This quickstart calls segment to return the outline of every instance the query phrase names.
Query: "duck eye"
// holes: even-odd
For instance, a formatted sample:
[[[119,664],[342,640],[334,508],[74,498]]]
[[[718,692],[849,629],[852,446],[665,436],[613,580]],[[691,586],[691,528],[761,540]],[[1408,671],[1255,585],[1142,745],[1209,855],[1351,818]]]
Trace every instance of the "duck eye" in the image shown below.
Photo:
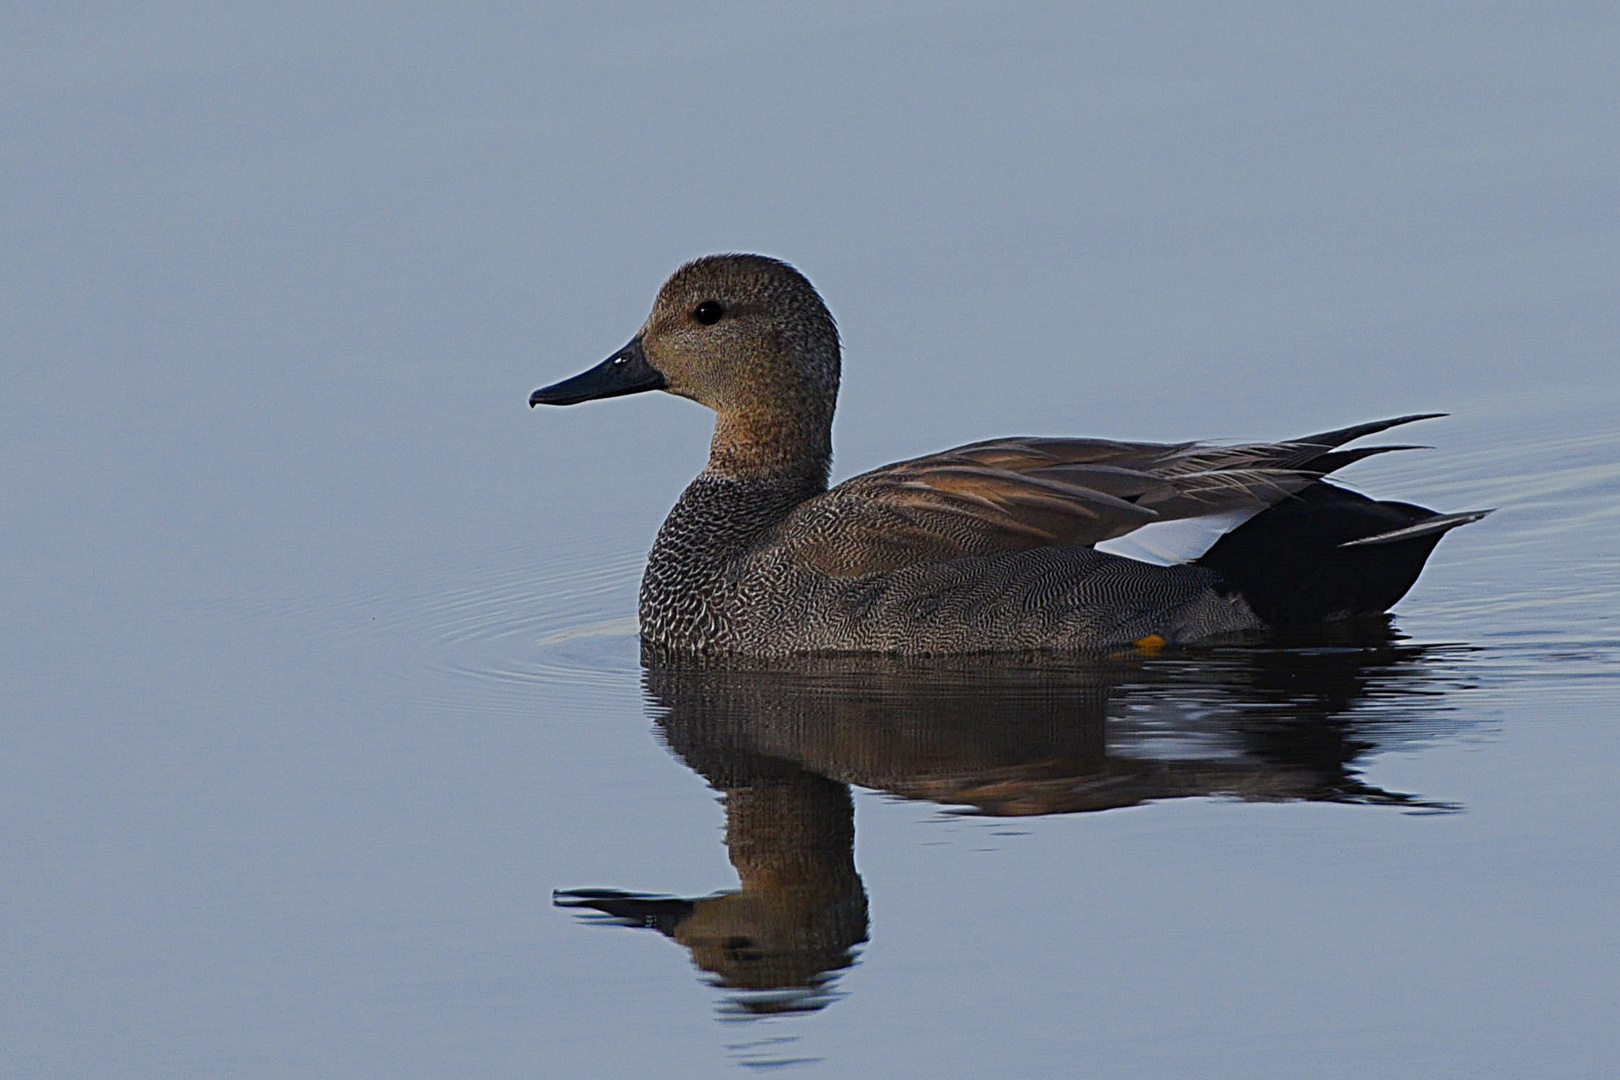
[[[718,322],[724,314],[724,309],[720,303],[712,300],[708,300],[699,304],[692,312],[692,317],[698,322],[704,325],[712,325]]]

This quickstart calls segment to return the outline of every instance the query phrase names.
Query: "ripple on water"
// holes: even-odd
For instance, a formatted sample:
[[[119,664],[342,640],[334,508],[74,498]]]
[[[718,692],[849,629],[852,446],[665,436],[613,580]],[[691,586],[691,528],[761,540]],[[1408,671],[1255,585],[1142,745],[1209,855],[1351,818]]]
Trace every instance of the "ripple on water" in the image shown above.
[[[536,687],[634,691],[640,672],[635,599],[644,554],[577,551],[551,557],[541,572],[527,566],[489,571],[475,583],[468,583],[462,570],[451,571],[455,579],[418,601],[412,612],[430,641],[430,669],[450,677],[439,681],[456,700],[444,704],[487,709],[494,705],[531,710]],[[461,693],[470,681],[481,691],[475,694]]]

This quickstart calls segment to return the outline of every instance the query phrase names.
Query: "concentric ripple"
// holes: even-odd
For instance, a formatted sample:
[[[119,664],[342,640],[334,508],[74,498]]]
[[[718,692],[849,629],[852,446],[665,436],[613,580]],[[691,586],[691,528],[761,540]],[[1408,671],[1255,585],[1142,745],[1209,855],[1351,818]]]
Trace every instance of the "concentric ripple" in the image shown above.
[[[645,553],[578,550],[551,554],[543,570],[509,565],[533,554],[491,559],[484,564],[507,567],[486,571],[474,582],[448,583],[412,606],[411,616],[428,636],[429,668],[451,678],[434,682],[447,688],[478,684],[479,692],[459,701],[462,707],[475,700],[479,709],[499,702],[516,709],[533,708],[533,690],[543,687],[626,689],[637,687],[639,668],[635,593]]]

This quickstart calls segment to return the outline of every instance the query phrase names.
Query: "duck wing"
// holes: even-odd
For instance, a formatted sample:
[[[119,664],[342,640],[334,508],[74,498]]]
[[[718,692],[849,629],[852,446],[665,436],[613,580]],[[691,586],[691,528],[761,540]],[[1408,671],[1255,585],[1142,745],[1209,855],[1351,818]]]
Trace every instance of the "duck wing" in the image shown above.
[[[833,576],[850,577],[943,560],[1060,545],[1097,545],[1153,523],[1192,518],[1221,518],[1236,524],[1313,483],[1328,472],[1375,453],[1409,448],[1390,446],[1337,450],[1345,442],[1436,414],[1424,414],[1354,426],[1285,442],[1232,445],[1135,443],[1093,439],[1009,438],[980,442],[885,466],[852,478],[796,508],[775,532],[771,542],[797,561]]]

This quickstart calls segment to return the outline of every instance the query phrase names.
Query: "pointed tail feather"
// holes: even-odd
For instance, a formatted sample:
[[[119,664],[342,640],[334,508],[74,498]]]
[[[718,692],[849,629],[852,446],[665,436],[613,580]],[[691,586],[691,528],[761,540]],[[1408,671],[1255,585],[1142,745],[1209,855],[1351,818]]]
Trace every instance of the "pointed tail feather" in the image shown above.
[[[1434,449],[1429,446],[1403,444],[1399,445],[1382,445],[1326,452],[1315,458],[1305,467],[1303,471],[1325,476],[1357,461],[1380,454],[1398,451]]]
[[[1364,423],[1291,440],[1291,443],[1331,448],[1399,426],[1424,420],[1445,417],[1445,413],[1412,414],[1385,420]]]
[[[1479,521],[1493,512],[1495,508],[1482,510],[1434,516],[1411,525],[1340,543],[1340,548],[1384,544],[1441,534],[1458,526]]]

